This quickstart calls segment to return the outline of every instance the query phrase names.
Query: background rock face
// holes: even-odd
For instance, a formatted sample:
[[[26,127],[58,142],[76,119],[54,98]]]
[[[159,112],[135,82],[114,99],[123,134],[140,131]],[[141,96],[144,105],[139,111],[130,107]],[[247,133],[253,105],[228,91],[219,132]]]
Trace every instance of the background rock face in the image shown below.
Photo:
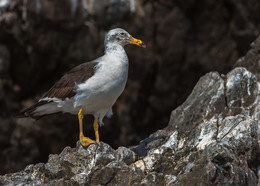
[[[207,72],[214,71],[225,74],[231,70],[239,56],[243,56],[246,52],[250,43],[254,40],[259,33],[259,11],[260,3],[255,0],[250,0],[245,2],[227,1],[177,1],[139,1],[135,0],[123,1],[119,0],[113,1],[91,1],[79,0],[71,1],[45,0],[29,1],[15,0],[9,0],[0,2],[0,146],[0,174],[22,170],[28,163],[46,162],[49,153],[60,153],[65,146],[74,146],[78,138],[78,128],[77,117],[65,114],[46,118],[36,121],[25,119],[17,120],[12,116],[22,109],[30,105],[42,95],[63,73],[76,65],[95,58],[103,54],[103,40],[106,31],[116,27],[122,27],[134,36],[143,40],[148,44],[146,50],[133,46],[126,47],[130,62],[129,78],[126,89],[113,108],[115,115],[110,119],[105,121],[105,127],[101,128],[101,140],[109,144],[113,147],[135,145],[150,134],[167,126],[170,131],[177,130],[176,138],[184,139],[193,129],[198,131],[198,123],[207,122],[214,126],[216,122],[226,130],[224,126],[235,119],[228,120],[224,118],[231,116],[235,117],[237,122],[241,120],[246,121],[248,117],[256,117],[258,92],[257,90],[259,74],[259,41],[254,41],[253,49],[248,52],[246,56],[237,62],[235,66],[243,66],[256,75],[254,75],[242,69],[237,69],[222,77],[216,73],[210,73],[204,77],[197,83],[198,79]],[[93,137],[92,117],[88,117],[84,122],[87,135]],[[154,183],[163,180],[173,181],[177,175],[172,173],[161,176]],[[182,103],[184,104],[173,111],[169,125],[167,125],[171,111]],[[199,147],[205,152],[205,146],[203,142]],[[196,83],[196,88],[184,103]],[[118,169],[123,173],[127,172],[128,168]],[[168,142],[176,146],[181,142]],[[153,179],[153,175],[147,175],[147,179]],[[205,123],[201,129],[206,130],[207,126]],[[242,120],[238,114],[243,114]],[[141,150],[135,149],[139,152],[145,153]],[[116,171],[110,174],[115,176]],[[141,144],[147,144],[149,140]],[[140,180],[144,179],[140,174]]]

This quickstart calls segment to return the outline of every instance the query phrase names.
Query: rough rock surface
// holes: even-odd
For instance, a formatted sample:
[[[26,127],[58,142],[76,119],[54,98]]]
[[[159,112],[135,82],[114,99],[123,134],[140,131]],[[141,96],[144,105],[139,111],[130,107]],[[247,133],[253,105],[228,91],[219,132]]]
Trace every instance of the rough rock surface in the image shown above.
[[[230,71],[238,57],[245,55],[249,45],[259,33],[260,23],[259,14],[260,0],[241,1],[229,0],[173,1],[159,0],[155,1],[139,0],[1,0],[0,4],[0,149],[0,174],[8,173],[22,170],[27,164],[42,162],[46,162],[49,154],[59,154],[65,146],[74,146],[78,138],[78,130],[77,117],[69,115],[62,115],[47,117],[35,122],[31,120],[16,120],[13,115],[34,102],[66,71],[74,66],[102,55],[104,33],[112,28],[123,27],[136,37],[144,40],[148,46],[144,51],[135,46],[127,46],[126,48],[130,61],[129,79],[125,90],[113,109],[115,114],[111,119],[105,121],[105,127],[101,128],[101,139],[115,148],[137,144],[157,130],[166,127],[172,110],[183,103],[201,76],[210,71],[217,71],[225,74]],[[254,48],[254,52],[248,55],[243,65],[253,72],[258,73],[258,60],[259,49]],[[85,133],[93,135],[92,122],[90,117],[85,120]],[[193,114],[192,118],[199,122],[198,117]],[[145,140],[142,145],[146,144],[151,140]],[[186,117],[182,122],[189,122]],[[190,122],[195,128],[195,122]],[[253,56],[257,60],[251,60]]]
[[[23,171],[17,173],[9,174],[0,177],[0,184],[4,185],[29,184],[66,185],[64,184],[87,185],[150,185],[246,185],[255,186],[259,184],[260,164],[260,83],[255,75],[244,68],[240,67],[234,69],[226,75],[221,75],[216,72],[210,72],[201,78],[186,101],[172,112],[169,124],[166,128],[156,132],[136,146],[129,148],[121,147],[115,150],[103,142],[91,145],[85,149],[78,143],[76,148],[66,147],[60,155],[50,155],[47,164],[41,163],[27,166]]]

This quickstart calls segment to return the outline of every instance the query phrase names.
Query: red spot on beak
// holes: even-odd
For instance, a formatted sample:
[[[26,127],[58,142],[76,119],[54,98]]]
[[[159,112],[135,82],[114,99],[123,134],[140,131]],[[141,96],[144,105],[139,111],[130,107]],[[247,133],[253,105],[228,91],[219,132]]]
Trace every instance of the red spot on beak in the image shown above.
[[[143,41],[140,45],[141,47],[146,48],[146,45]]]

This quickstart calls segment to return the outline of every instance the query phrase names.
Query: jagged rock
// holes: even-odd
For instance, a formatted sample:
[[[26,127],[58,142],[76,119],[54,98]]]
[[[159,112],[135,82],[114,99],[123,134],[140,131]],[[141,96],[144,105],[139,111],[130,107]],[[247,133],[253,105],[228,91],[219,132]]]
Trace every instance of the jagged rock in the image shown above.
[[[238,1],[233,0],[229,1],[219,0],[197,2],[193,0],[181,1],[107,0],[1,0],[0,5],[0,45],[5,47],[0,54],[0,58],[10,59],[4,62],[4,69],[0,71],[1,84],[0,99],[0,174],[21,171],[28,163],[46,162],[48,155],[60,153],[65,146],[73,146],[78,138],[78,125],[75,116],[66,115],[50,116],[35,122],[28,120],[21,121],[14,119],[13,115],[34,102],[60,78],[62,74],[80,63],[94,59],[103,54],[103,39],[106,31],[112,28],[121,27],[129,31],[132,35],[145,41],[148,47],[143,51],[131,45],[126,47],[130,62],[129,79],[125,90],[113,109],[115,114],[111,119],[105,121],[106,126],[101,129],[101,139],[113,147],[136,145],[143,139],[139,146],[131,148],[139,157],[147,157],[150,149],[158,147],[169,135],[167,130],[162,130],[149,138],[145,139],[152,133],[165,127],[169,121],[169,116],[172,110],[183,103],[200,77],[211,70],[226,74],[231,69],[238,57],[244,55],[248,49],[249,44],[259,35],[259,10],[260,4],[258,0]],[[180,134],[175,133],[172,138],[179,138],[187,129],[187,134],[201,122],[210,118],[215,114],[222,113],[221,108],[225,109],[227,114],[229,109],[222,104],[227,101],[215,97],[199,116],[195,110],[201,110],[200,101],[195,101],[191,109],[186,106],[189,118],[183,118],[183,127],[177,120],[182,119],[181,110],[176,110],[177,114],[168,129],[173,133],[177,129]],[[244,62],[236,66],[243,66],[259,77],[259,39],[253,43],[251,52],[246,55]],[[236,108],[240,104],[246,107],[244,101],[229,103],[233,112],[240,113],[245,108]],[[93,133],[91,118],[87,117],[84,126],[87,134]],[[212,73],[215,78],[204,82],[215,83],[218,87],[222,84],[218,74]],[[136,159],[129,154],[123,152],[122,157],[126,164]],[[165,178],[169,184],[177,177],[170,174]],[[177,141],[170,141],[165,146],[178,145]],[[223,93],[211,84],[211,91],[217,91]],[[245,96],[244,99],[252,99],[243,92],[240,96]],[[210,94],[202,93],[201,97],[206,96],[211,100]],[[2,65],[0,61],[0,70]]]
[[[127,148],[121,147],[115,151],[107,144],[101,142],[101,143],[95,145],[91,145],[87,148],[83,148],[78,142],[76,148],[66,147],[60,155],[50,155],[47,163],[45,164],[40,163],[35,165],[30,165],[26,167],[24,171],[18,173],[10,174],[1,177],[0,184],[16,184],[20,183],[29,184],[41,184],[45,183],[50,184],[64,184],[68,183],[77,184],[87,184],[91,183],[95,185],[98,184],[107,184],[110,182],[117,182],[123,179],[121,183],[124,185],[126,178],[131,180],[131,171],[134,177],[140,177],[140,175],[135,171],[129,168],[129,167],[126,163],[130,164],[130,163],[134,162],[134,153]]]
[[[29,165],[21,172],[0,176],[0,184],[6,185],[21,184],[43,184],[54,185],[58,184],[95,185],[214,185],[257,185],[259,181],[260,148],[259,144],[260,136],[260,116],[259,112],[260,106],[260,85],[255,75],[243,68],[236,68],[224,76],[220,76],[217,72],[209,73],[202,77],[186,101],[172,113],[168,127],[153,134],[137,146],[130,149],[123,147],[114,150],[108,145],[102,142],[98,144],[93,144],[84,149],[78,142],[76,148],[66,147],[60,155],[50,155],[47,164]]]
[[[237,67],[243,67],[247,68],[247,69],[255,74],[258,78],[259,80],[260,76],[260,72],[259,68],[260,62],[260,35],[255,41],[251,43],[251,47],[252,47],[247,53],[246,55],[238,60],[234,66]]]

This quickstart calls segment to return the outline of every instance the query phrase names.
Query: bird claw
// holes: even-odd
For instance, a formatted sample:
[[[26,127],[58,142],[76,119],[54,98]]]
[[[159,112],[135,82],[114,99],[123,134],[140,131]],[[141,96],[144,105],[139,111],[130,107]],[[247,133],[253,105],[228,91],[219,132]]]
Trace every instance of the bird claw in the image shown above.
[[[80,142],[83,147],[89,146],[91,144],[96,144],[97,142],[87,137],[83,136],[80,137]]]

